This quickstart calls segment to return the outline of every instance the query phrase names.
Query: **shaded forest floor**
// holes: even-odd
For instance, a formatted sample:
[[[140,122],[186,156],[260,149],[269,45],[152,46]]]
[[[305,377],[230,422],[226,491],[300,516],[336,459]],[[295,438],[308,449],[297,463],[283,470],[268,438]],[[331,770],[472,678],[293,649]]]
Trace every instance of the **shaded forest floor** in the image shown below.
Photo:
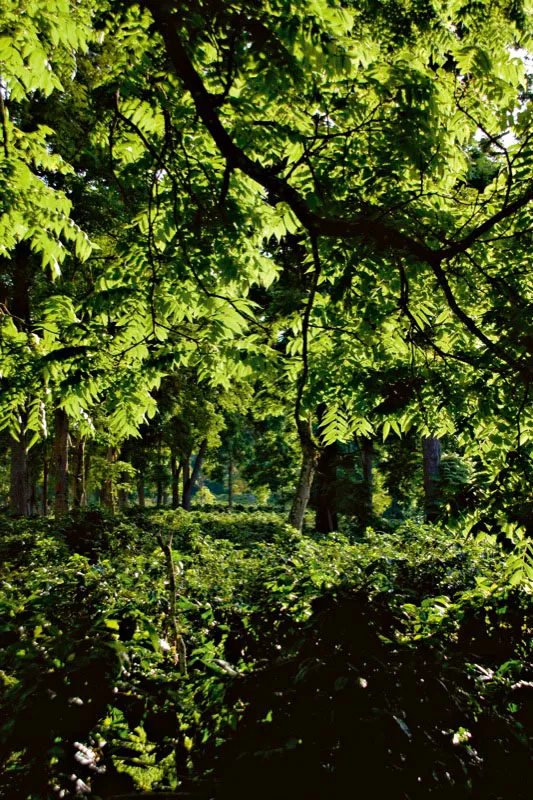
[[[115,518],[93,509],[57,521],[0,519],[1,588],[0,593],[0,795],[15,800],[83,796],[107,798],[126,793],[172,791],[215,799],[285,797],[307,800],[371,794],[393,798],[527,798],[533,771],[533,680],[531,583],[516,583],[507,559],[488,542],[458,541],[437,527],[406,522],[393,533],[368,532],[360,537],[299,535],[273,512],[136,511]],[[179,656],[182,641],[187,649],[187,664]]]

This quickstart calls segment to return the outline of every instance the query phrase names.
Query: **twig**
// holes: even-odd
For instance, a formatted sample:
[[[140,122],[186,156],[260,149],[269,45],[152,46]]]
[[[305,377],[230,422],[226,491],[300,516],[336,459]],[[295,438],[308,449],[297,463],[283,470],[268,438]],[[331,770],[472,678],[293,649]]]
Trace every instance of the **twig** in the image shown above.
[[[170,622],[174,639],[173,649],[174,657],[174,661],[178,666],[181,675],[187,675],[187,655],[186,646],[183,637],[179,632],[177,623],[176,604],[176,598],[177,592],[175,567],[173,559],[171,547],[172,543],[172,534],[167,544],[160,533],[156,535],[165,556],[170,586]]]

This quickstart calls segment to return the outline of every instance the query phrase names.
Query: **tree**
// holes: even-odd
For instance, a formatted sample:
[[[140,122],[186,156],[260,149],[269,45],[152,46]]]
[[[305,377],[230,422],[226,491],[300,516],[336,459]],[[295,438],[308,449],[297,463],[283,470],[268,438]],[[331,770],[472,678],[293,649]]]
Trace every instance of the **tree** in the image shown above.
[[[423,463],[424,488],[425,498],[425,513],[427,521],[434,521],[438,515],[439,509],[438,486],[441,457],[441,445],[440,440],[436,437],[425,437],[422,441]]]
[[[61,407],[73,429],[89,437],[101,412],[117,445],[136,434],[155,412],[160,381],[183,370],[195,370],[200,385],[226,390],[246,380],[285,395],[278,404],[292,417],[303,457],[290,520],[301,527],[317,465],[326,448],[358,439],[406,435],[413,426],[422,439],[459,433],[461,452],[482,462],[496,480],[509,453],[528,444],[531,337],[524,322],[532,305],[528,272],[530,217],[529,99],[524,66],[513,47],[529,42],[530,21],[521,4],[495,3],[490,13],[461,0],[452,6],[438,0],[425,10],[399,2],[331,5],[326,0],[253,4],[181,4],[148,0],[107,5],[57,3],[31,5],[24,27],[16,4],[4,1],[7,36],[2,41],[2,178],[7,193],[2,219],[8,295],[17,248],[27,241],[32,249],[31,325],[20,331],[11,313],[2,318],[3,377],[2,424],[31,443],[44,435],[43,420]],[[478,444],[496,418],[501,443],[487,455]],[[488,389],[476,397],[471,386],[477,381]],[[176,495],[178,463],[172,454]],[[526,469],[520,457],[512,470]]]
[[[11,447],[11,470],[10,503],[11,509],[15,514],[26,515],[29,510],[28,439],[27,430],[27,408],[22,403],[18,408],[18,430],[12,438]],[[31,321],[30,316],[30,298],[29,294],[30,286],[29,249],[25,243],[20,243],[17,248],[12,264],[12,295],[9,307],[19,339],[27,339],[27,345],[31,344],[29,338]]]
[[[2,147],[0,151],[0,180],[4,200],[0,215],[0,254],[3,283],[11,283],[11,299],[3,307],[1,323],[4,393],[2,427],[9,427],[13,438],[11,464],[11,508],[17,514],[27,514],[33,504],[30,499],[28,452],[44,425],[44,403],[37,386],[36,363],[42,352],[36,326],[40,312],[32,308],[32,287],[36,279],[35,255],[41,257],[42,267],[57,277],[66,252],[63,242],[73,243],[80,258],[86,257],[91,247],[88,239],[69,217],[71,203],[63,192],[55,189],[46,178],[53,173],[66,173],[70,168],[50,146],[51,128],[36,123],[38,95],[44,99],[53,91],[62,88],[61,80],[74,66],[73,48],[82,51],[88,47],[88,6],[80,3],[70,13],[66,3],[35,4],[30,15],[22,16],[18,4],[7,1],[2,4],[2,22],[5,32],[1,39],[0,120],[2,131]]]
[[[6,3],[2,97],[3,152],[0,168],[7,184],[0,227],[3,232],[3,251],[17,254],[30,242],[32,251],[41,255],[45,272],[42,279],[36,275],[37,265],[32,262],[33,302],[31,325],[8,302],[2,321],[2,351],[4,362],[1,424],[14,434],[13,481],[26,485],[27,447],[47,433],[46,415],[62,410],[83,439],[94,434],[98,410],[104,402],[108,428],[116,443],[136,434],[140,426],[156,410],[152,395],[164,374],[188,363],[212,365],[213,383],[228,381],[228,354],[219,352],[216,343],[233,339],[240,328],[227,327],[219,311],[224,302],[195,296],[195,281],[185,282],[180,269],[160,280],[153,226],[162,222],[152,203],[160,182],[162,198],[167,191],[157,158],[136,141],[138,106],[127,99],[118,102],[115,81],[121,81],[129,60],[120,42],[129,20],[111,20],[100,7],[59,2],[51,5],[36,3],[29,9],[27,29],[22,27],[17,4]],[[148,31],[140,26],[135,44],[138,51],[150,46]],[[8,289],[15,264],[23,261],[5,257]],[[20,494],[20,513],[27,513],[27,488]],[[102,35],[107,20],[115,36]],[[75,252],[68,252],[68,242],[75,244]],[[241,293],[239,284],[233,291],[237,298]]]
[[[64,410],[57,408],[55,415],[55,445],[54,462],[56,483],[55,492],[54,511],[56,518],[68,512],[69,508],[68,497],[68,476],[69,428],[68,417]]]
[[[305,393],[315,300],[319,283],[357,282],[367,263],[376,273],[382,292],[397,300],[435,351],[499,374],[514,375],[519,384],[530,381],[531,361],[528,345],[512,325],[513,308],[530,304],[530,288],[521,284],[519,264],[529,232],[530,170],[528,161],[527,106],[512,123],[525,87],[524,68],[511,49],[530,35],[529,20],[522,7],[497,4],[488,16],[476,5],[436,3],[419,13],[392,2],[395,14],[374,3],[337,9],[323,2],[310,9],[305,2],[274,10],[266,3],[253,12],[224,4],[198,22],[202,9],[176,11],[176,4],[147,1],[141,3],[150,13],[173,68],[166,95],[179,101],[181,132],[188,126],[190,146],[210,160],[209,180],[244,226],[254,220],[264,234],[305,231],[312,282],[302,314],[297,423],[304,456],[296,505],[304,508],[316,461]],[[482,197],[486,188],[473,173],[469,151],[478,133],[482,136],[494,167],[490,196]],[[435,331],[427,329],[427,305],[412,306],[414,296],[436,293],[450,316],[448,325]],[[504,253],[508,259],[510,242],[521,252],[504,274],[495,275]],[[517,144],[502,145],[501,135],[512,126]],[[203,131],[191,130],[196,114],[203,123]],[[299,525],[301,510],[293,509],[292,519]],[[212,158],[213,146],[221,159]],[[172,88],[176,75],[180,89]]]

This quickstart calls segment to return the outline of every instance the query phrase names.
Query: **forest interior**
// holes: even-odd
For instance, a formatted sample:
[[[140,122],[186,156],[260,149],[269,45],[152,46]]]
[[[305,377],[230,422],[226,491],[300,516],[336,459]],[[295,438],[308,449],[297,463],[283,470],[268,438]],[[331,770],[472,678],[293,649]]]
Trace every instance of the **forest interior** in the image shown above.
[[[0,797],[10,800],[189,798],[200,800],[330,800],[374,797],[392,800],[531,800],[533,782],[533,268],[533,0],[0,0]]]

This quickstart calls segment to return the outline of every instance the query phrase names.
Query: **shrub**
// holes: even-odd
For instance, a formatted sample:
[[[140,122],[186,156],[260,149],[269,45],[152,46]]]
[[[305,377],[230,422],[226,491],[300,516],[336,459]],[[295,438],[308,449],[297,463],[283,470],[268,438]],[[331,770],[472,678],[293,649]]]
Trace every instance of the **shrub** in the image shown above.
[[[2,520],[3,583],[0,589],[0,792],[7,797],[53,798],[59,790],[74,795],[89,787],[96,798],[134,790],[182,789],[212,775],[220,782],[215,797],[335,797],[369,785],[393,798],[458,797],[523,798],[530,764],[533,729],[530,584],[509,585],[509,563],[487,542],[461,542],[439,527],[406,522],[388,534],[368,530],[357,542],[341,534],[313,537],[298,534],[275,513],[137,510],[113,519],[98,510],[74,514],[58,522]],[[174,629],[168,565],[160,542],[171,545],[177,588]],[[184,637],[188,652],[188,676],[180,675],[175,657],[175,630]]]

